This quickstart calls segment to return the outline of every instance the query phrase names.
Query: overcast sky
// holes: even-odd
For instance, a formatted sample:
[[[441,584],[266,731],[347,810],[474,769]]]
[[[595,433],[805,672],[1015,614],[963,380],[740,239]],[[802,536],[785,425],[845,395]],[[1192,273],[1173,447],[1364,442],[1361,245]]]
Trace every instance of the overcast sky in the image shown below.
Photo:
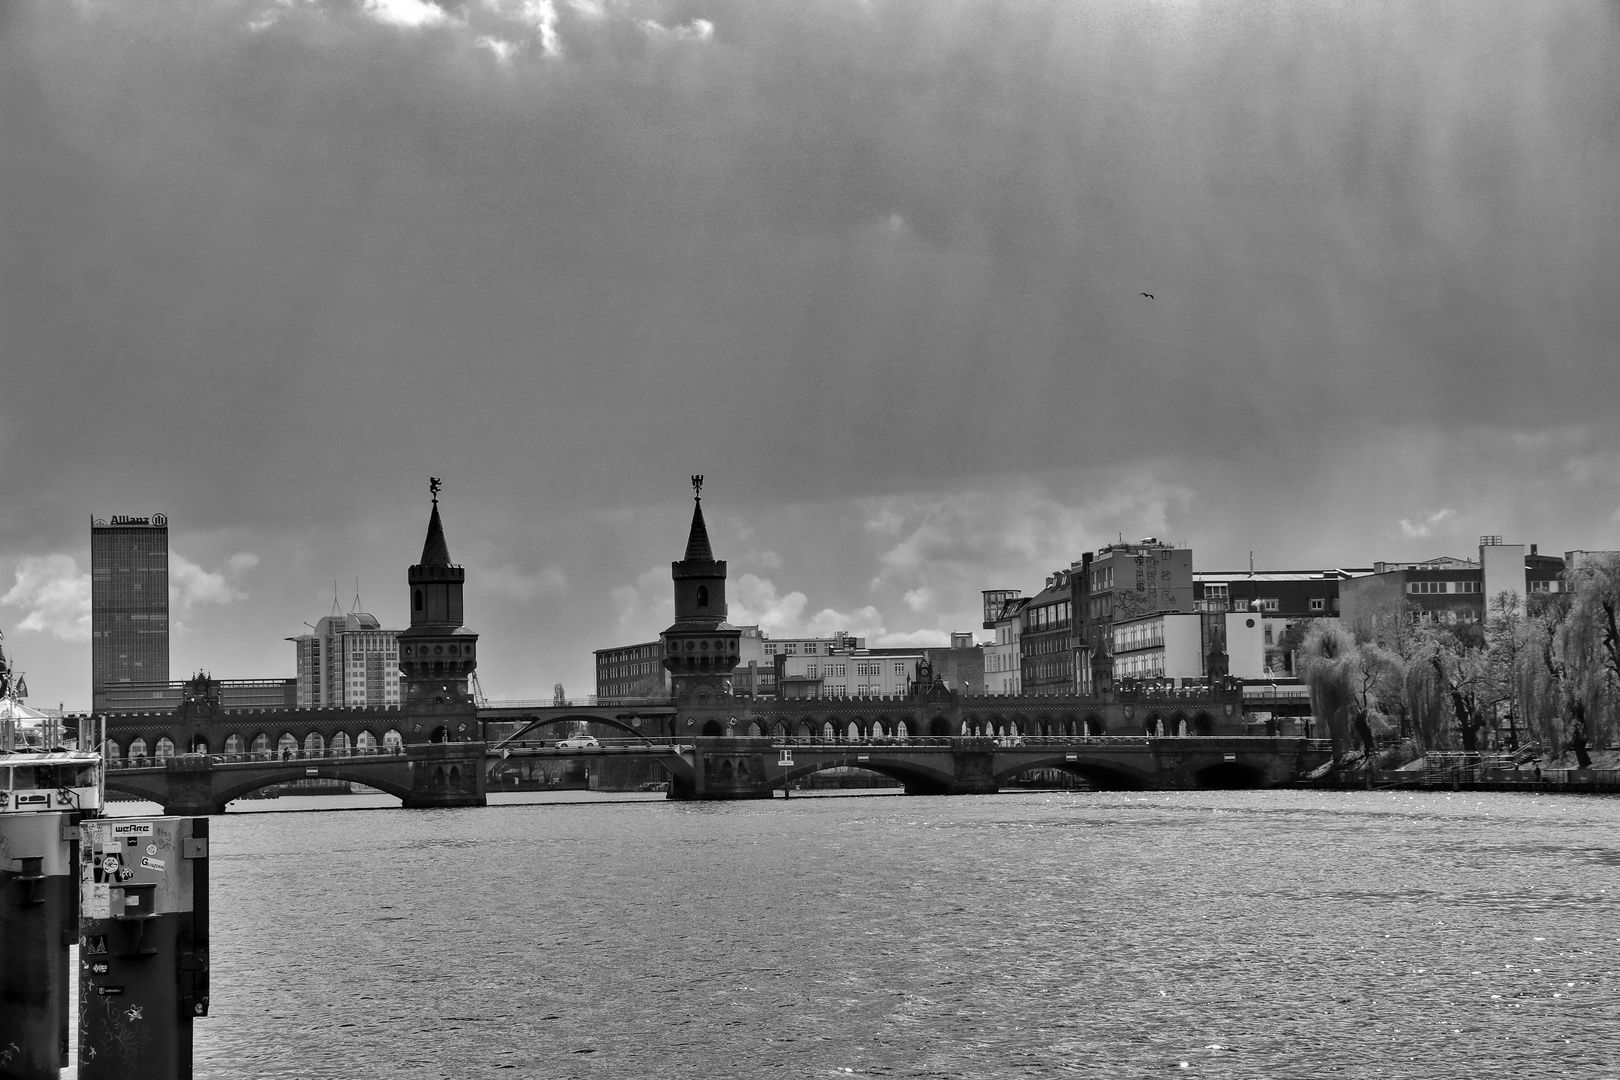
[[[164,511],[172,521],[173,675],[291,676],[292,634],[356,595],[389,626],[406,623],[405,568],[420,555],[430,475],[440,475],[450,553],[468,568],[467,621],[482,634],[481,678],[491,698],[592,692],[592,649],[653,639],[670,619],[669,562],[684,550],[692,472],[706,473],[705,509],[717,556],[730,561],[731,620],[785,633],[850,629],[876,644],[933,643],[977,626],[980,588],[1040,589],[1044,575],[1109,540],[1154,535],[1192,545],[1196,569],[1319,567],[1473,552],[1482,532],[1555,551],[1620,546],[1620,6],[1595,3],[1285,3],[494,0],[166,2],[0,1],[0,626],[40,705],[89,705],[89,517]]]

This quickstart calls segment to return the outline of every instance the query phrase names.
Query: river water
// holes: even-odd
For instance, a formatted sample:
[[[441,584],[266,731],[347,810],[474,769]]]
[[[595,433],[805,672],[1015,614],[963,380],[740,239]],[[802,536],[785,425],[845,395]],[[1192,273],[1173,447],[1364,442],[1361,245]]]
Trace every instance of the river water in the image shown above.
[[[1620,799],[1521,794],[1265,792],[1026,793],[971,797],[824,797],[708,805],[590,797],[470,810],[231,813],[212,822],[212,1015],[195,1026],[199,1078],[624,1077],[1045,1077],[1049,1076],[1620,1077]],[[339,806],[328,798],[256,806]]]

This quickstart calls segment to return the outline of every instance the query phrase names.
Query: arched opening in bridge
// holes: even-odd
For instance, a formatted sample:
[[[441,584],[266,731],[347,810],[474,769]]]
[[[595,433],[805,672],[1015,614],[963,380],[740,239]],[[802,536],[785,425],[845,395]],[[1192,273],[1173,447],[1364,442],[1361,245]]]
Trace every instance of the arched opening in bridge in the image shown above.
[[[835,729],[831,721],[826,721],[823,725],[823,738],[830,741],[836,737]]]
[[[895,735],[899,738],[908,738],[909,734],[907,722],[905,720],[901,720],[896,723],[895,730]]]
[[[747,730],[747,735],[753,737],[763,736],[764,732],[762,725],[758,720],[751,720],[748,725]]]
[[[855,739],[861,737],[861,730],[858,722],[853,720],[848,723],[846,731],[846,738]]]
[[[155,747],[155,757],[161,760],[173,757],[175,752],[175,744],[167,735],[159,737]]]
[[[1144,729],[1147,736],[1162,737],[1165,735],[1165,727],[1163,718],[1156,715],[1151,715],[1146,718]]]
[[[1104,736],[1107,727],[1101,717],[1091,714],[1086,717],[1083,723],[1083,735],[1097,737]]]
[[[246,748],[246,744],[241,735],[236,733],[232,733],[227,736],[224,746],[224,753],[232,755],[239,755],[245,752]]]
[[[1185,737],[1189,735],[1189,727],[1187,719],[1183,716],[1176,717],[1176,733],[1178,737]]]
[[[883,720],[879,719],[871,722],[869,730],[869,734],[873,737],[883,737],[889,734]]]
[[[448,741],[448,731],[447,727],[443,725],[439,725],[430,732],[429,741],[432,743],[444,743]]]
[[[109,738],[105,741],[104,748],[104,755],[107,760],[117,760],[120,756],[120,746],[116,740]]]
[[[461,772],[458,765],[451,765],[449,772],[449,780],[450,786],[459,789],[461,784]]]
[[[930,721],[928,731],[931,736],[942,737],[948,736],[949,732],[949,727],[948,723],[944,717],[937,717]]]
[[[209,745],[206,739],[200,735],[195,735],[188,743],[188,753],[197,754],[205,754],[209,753]]]
[[[904,788],[904,781],[898,777],[878,770],[846,765],[829,767],[798,775],[784,783],[775,785],[793,790],[884,789]]]
[[[1222,762],[1197,771],[1194,775],[1194,782],[1198,788],[1213,789],[1249,789],[1267,786],[1266,776],[1260,769],[1238,762]]]
[[[374,734],[368,730],[362,730],[357,736],[355,742],[356,748],[362,752],[367,752],[374,751],[377,747],[377,740]]]
[[[303,745],[303,749],[308,752],[315,753],[322,752],[325,748],[325,741],[322,735],[317,732],[309,732],[306,736]]]
[[[339,731],[333,735],[329,745],[331,750],[335,753],[340,754],[347,754],[350,749],[350,739],[347,733],[343,731]]]
[[[278,756],[284,759],[290,759],[299,749],[298,739],[290,733],[283,733],[278,740],[276,749]]]
[[[787,733],[787,727],[782,721],[776,721],[772,727],[772,736],[779,738],[786,737]]]
[[[434,767],[431,783],[433,788],[438,789],[443,789],[446,785],[446,769],[441,765]]]
[[[131,740],[128,750],[128,755],[130,760],[137,760],[146,757],[148,752],[148,746],[144,738],[137,737]]]
[[[1214,734],[1214,721],[1207,713],[1200,712],[1193,719],[1193,733],[1201,737],[1208,737]]]
[[[250,744],[250,753],[268,753],[270,749],[270,740],[266,733],[260,732],[252,740]]]
[[[382,742],[384,749],[390,752],[395,752],[399,750],[403,747],[403,739],[401,734],[398,730],[390,728],[384,734]]]
[[[725,734],[725,730],[722,724],[717,720],[712,719],[705,722],[701,730],[702,736],[721,736]]]
[[[798,735],[807,738],[815,738],[815,728],[812,722],[808,720],[804,720],[799,723],[798,728]]]

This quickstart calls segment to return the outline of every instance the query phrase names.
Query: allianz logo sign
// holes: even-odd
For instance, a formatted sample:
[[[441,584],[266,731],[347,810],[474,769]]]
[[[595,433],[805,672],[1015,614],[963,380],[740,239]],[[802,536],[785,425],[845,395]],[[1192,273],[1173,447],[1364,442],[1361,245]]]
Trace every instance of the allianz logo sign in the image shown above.
[[[93,524],[99,527],[114,526],[133,526],[166,527],[167,523],[166,515],[160,513],[144,517],[140,517],[124,515],[113,515],[110,520],[102,519],[95,519]]]

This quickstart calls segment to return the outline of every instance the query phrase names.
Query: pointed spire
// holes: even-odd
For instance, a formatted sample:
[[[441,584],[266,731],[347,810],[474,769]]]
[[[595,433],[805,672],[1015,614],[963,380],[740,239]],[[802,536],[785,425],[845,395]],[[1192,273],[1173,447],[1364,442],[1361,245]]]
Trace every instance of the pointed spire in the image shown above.
[[[689,538],[683,561],[687,562],[698,561],[715,561],[701,508],[701,499],[699,495],[695,500],[695,506]]]
[[[418,565],[449,567],[451,563],[436,498],[435,498],[422,554]]]

